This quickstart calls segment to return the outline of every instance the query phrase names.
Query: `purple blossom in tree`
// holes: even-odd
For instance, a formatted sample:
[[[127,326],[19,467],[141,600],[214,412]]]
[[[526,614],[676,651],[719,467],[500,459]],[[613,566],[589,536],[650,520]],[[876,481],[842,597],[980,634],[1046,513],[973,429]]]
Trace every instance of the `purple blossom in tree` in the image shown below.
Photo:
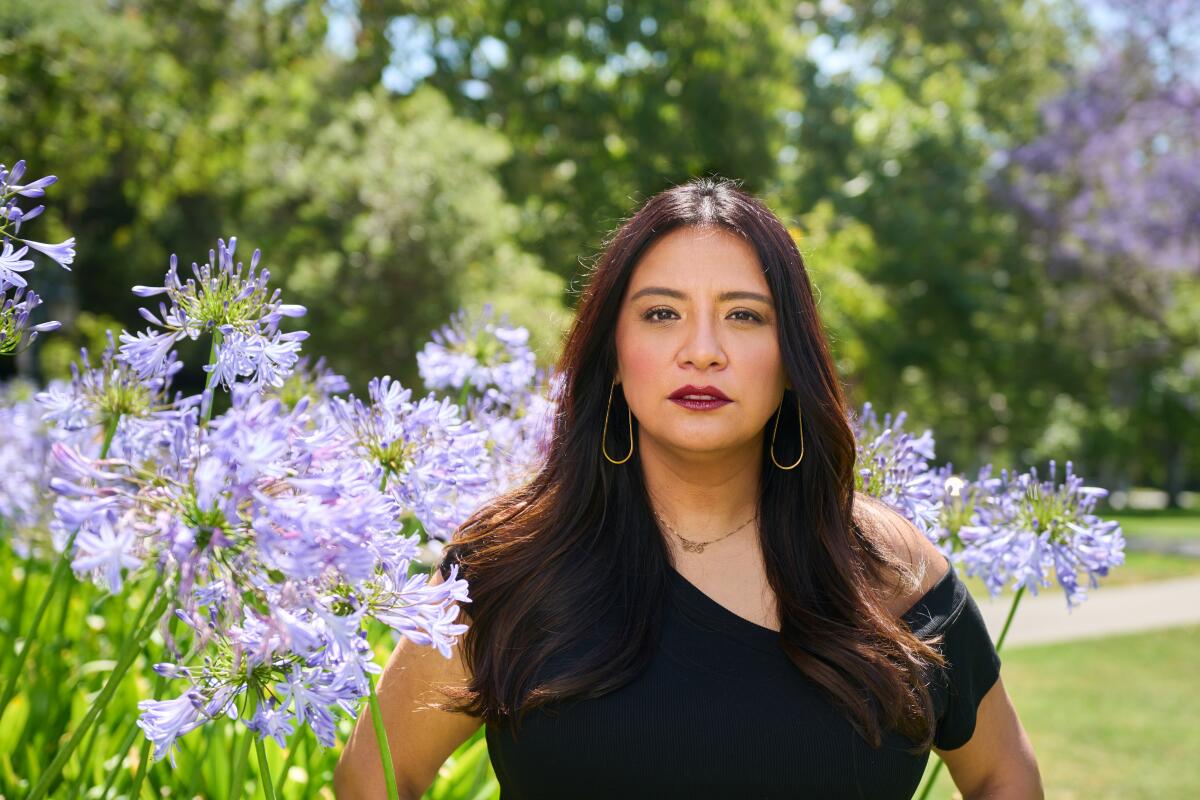
[[[1047,249],[1057,277],[1081,277],[1087,290],[1110,292],[1122,309],[1152,321],[1167,338],[1195,342],[1196,316],[1186,313],[1190,295],[1182,291],[1200,275],[1200,67],[1194,40],[1200,32],[1200,4],[1170,0],[1104,0],[1118,26],[1102,40],[1095,62],[1072,74],[1069,89],[1041,106],[1042,135],[1004,154],[1010,166],[1004,192],[1026,214]]]

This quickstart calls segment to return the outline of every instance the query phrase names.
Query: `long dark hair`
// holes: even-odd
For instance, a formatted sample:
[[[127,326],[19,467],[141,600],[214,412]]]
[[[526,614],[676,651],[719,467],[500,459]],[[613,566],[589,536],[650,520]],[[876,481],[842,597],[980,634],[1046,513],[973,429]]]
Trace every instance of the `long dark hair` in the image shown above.
[[[880,746],[883,728],[894,729],[919,743],[914,752],[927,752],[933,737],[933,707],[926,680],[930,663],[943,664],[937,651],[885,611],[876,589],[903,568],[855,513],[855,440],[801,254],[785,226],[764,204],[741,189],[738,181],[705,176],[660,192],[606,238],[600,258],[592,267],[558,365],[562,381],[545,465],[526,484],[486,504],[461,526],[446,549],[443,570],[456,561],[469,582],[472,603],[462,606],[470,624],[460,645],[471,676],[467,688],[448,692],[457,702],[442,706],[496,723],[518,724],[526,711],[554,700],[597,697],[632,680],[648,662],[658,633],[669,579],[667,546],[651,512],[637,455],[617,466],[601,456],[601,436],[616,363],[615,330],[621,301],[638,259],[656,239],[682,226],[718,226],[744,238],[755,249],[774,299],[782,359],[792,388],[785,391],[775,455],[785,465],[799,457],[798,402],[803,412],[805,455],[799,467],[786,471],[772,465],[765,434],[760,502],[761,542],[767,577],[778,600],[782,649],[799,670],[821,687],[872,747]],[[582,641],[594,622],[611,613],[620,621],[621,634],[564,668],[544,674],[550,657]],[[613,396],[607,448],[617,459],[628,450],[627,405],[619,389]]]

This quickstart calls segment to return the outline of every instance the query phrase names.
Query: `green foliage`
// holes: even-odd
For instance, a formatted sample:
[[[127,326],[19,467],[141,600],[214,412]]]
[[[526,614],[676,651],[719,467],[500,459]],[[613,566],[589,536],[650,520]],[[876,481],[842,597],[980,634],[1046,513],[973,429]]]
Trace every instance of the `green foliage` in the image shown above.
[[[853,403],[908,409],[914,424],[939,430],[939,457],[969,471],[989,460],[1028,464],[1068,455],[1099,482],[1176,483],[1200,466],[1200,446],[1172,432],[1195,429],[1198,367],[1192,352],[1162,346],[1160,331],[1194,331],[1200,282],[1181,282],[1164,327],[1147,325],[1099,281],[1055,278],[1000,193],[1001,150],[1039,134],[1038,103],[1060,91],[1092,37],[1078,2],[975,0],[964,2],[729,3],[391,0],[173,3],[166,0],[14,0],[1,7],[0,141],[38,170],[56,173],[72,191],[48,210],[42,236],[76,235],[79,255],[74,272],[42,273],[49,310],[69,321],[77,309],[139,326],[129,285],[157,282],[172,251],[185,263],[202,261],[216,236],[238,235],[245,258],[257,246],[291,299],[309,306],[312,341],[360,389],[366,376],[390,372],[415,385],[413,353],[454,308],[492,302],[531,331],[543,365],[554,361],[578,280],[607,234],[645,197],[673,183],[710,171],[740,179],[808,238],[802,244]],[[408,67],[398,29],[428,36],[434,70],[402,93],[380,86],[386,69]],[[325,46],[331,12],[350,22],[351,36],[337,52]],[[45,374],[62,374],[66,350],[41,337]],[[819,53],[849,54],[858,66],[838,72]],[[181,382],[194,390],[204,376],[189,373]]]

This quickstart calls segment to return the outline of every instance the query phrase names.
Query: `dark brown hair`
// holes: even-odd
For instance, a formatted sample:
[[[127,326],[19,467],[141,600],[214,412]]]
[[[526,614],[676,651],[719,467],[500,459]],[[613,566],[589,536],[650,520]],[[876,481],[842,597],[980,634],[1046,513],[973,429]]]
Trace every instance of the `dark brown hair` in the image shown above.
[[[562,380],[547,458],[529,482],[485,505],[461,526],[447,548],[443,568],[456,561],[469,582],[470,604],[462,607],[471,625],[460,644],[471,681],[448,707],[492,722],[518,725],[525,711],[552,701],[600,696],[632,680],[648,662],[659,630],[669,579],[669,553],[649,507],[638,454],[619,466],[602,457],[600,439],[616,364],[615,331],[621,300],[639,258],[656,239],[682,226],[718,226],[744,238],[756,251],[774,300],[782,361],[792,388],[785,391],[775,456],[789,464],[800,454],[796,402],[803,410],[805,457],[798,467],[787,472],[772,465],[765,434],[759,509],[766,575],[778,600],[782,648],[796,667],[824,690],[868,743],[877,748],[887,727],[919,742],[914,752],[926,752],[932,743],[934,711],[926,682],[929,663],[943,664],[938,652],[885,610],[877,590],[904,568],[855,512],[855,441],[802,256],[784,224],[735,180],[705,177],[672,187],[654,196],[605,240],[600,258],[591,270],[557,368]],[[565,668],[543,674],[550,657],[582,642],[593,622],[616,613],[622,633]],[[608,453],[623,454],[629,449],[626,425],[610,424]],[[620,389],[612,399],[612,420],[625,421],[627,405]]]

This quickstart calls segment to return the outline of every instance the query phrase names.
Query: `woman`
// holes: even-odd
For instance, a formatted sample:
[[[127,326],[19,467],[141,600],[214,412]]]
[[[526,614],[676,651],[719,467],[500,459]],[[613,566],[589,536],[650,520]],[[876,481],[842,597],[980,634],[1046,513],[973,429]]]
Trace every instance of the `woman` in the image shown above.
[[[408,798],[420,797],[447,756],[485,721],[489,752],[506,800],[533,798],[908,798],[919,783],[931,746],[944,759],[964,797],[1041,798],[1035,755],[999,677],[1000,662],[976,607],[947,559],[900,513],[853,490],[854,438],[801,256],[786,228],[766,207],[730,181],[705,178],[654,196],[610,238],[581,301],[559,367],[564,380],[546,464],[530,483],[481,509],[457,531],[437,579],[459,568],[470,584],[469,629],[452,659],[402,641],[386,667],[378,687],[399,787]],[[383,776],[371,722],[361,717],[336,770],[339,798],[384,797]]]

